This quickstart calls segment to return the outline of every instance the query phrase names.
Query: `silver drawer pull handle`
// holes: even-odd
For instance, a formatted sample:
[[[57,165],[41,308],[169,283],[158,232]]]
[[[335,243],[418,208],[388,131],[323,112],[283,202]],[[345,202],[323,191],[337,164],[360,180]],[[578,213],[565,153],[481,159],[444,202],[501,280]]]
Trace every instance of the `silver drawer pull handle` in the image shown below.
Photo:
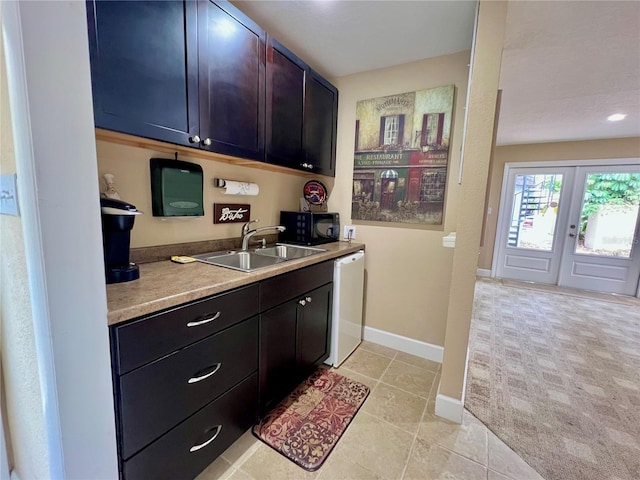
[[[187,323],[187,327],[192,327],[197,326],[208,323],[217,319],[221,314],[221,312],[217,312],[214,316],[206,318],[202,319],[204,320],[189,322]]]
[[[209,444],[214,441],[219,434],[222,428],[222,425],[218,425],[215,427],[215,432],[211,438],[205,442],[201,444],[192,446],[189,451],[191,452],[195,452],[205,447]]]
[[[193,377],[188,380],[188,384],[196,383],[206,379],[214,374],[220,369],[221,365],[221,363],[217,363],[211,367],[207,367],[207,369],[212,368],[213,368],[211,371],[203,375],[199,376],[195,376]]]

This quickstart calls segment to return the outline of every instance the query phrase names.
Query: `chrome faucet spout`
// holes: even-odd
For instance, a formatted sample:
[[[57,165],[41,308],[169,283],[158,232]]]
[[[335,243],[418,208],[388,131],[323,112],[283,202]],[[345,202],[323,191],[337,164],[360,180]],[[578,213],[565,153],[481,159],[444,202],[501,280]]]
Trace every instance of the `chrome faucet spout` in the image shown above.
[[[268,226],[257,228],[253,230],[250,230],[246,232],[243,231],[242,244],[242,250],[245,251],[248,249],[249,242],[252,237],[257,234],[264,231],[269,230],[276,230],[283,233],[286,229],[286,227],[278,225],[276,226]]]

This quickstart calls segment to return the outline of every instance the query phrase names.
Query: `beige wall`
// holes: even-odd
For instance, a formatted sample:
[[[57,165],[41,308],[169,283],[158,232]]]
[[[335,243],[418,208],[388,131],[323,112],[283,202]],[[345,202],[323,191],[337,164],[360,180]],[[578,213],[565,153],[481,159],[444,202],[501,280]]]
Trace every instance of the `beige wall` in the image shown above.
[[[131,235],[131,248],[215,239],[239,237],[241,227],[239,223],[213,225],[213,203],[246,203],[251,205],[251,219],[260,219],[258,226],[276,225],[279,221],[279,210],[298,210],[302,189],[308,178],[293,174],[278,173],[259,169],[229,164],[222,161],[195,159],[180,155],[178,159],[199,164],[204,168],[204,201],[205,213],[204,217],[176,218],[154,217],[152,213],[149,158],[172,158],[174,156],[142,148],[102,141],[97,141],[98,167],[102,191],[104,191],[104,181],[102,177],[106,172],[115,175],[115,185],[121,199],[133,204],[145,214],[137,217]],[[225,195],[223,189],[213,187],[214,178],[253,182],[259,184],[260,192],[257,196],[245,196]],[[331,179],[323,179],[327,188],[331,188]]]
[[[475,277],[482,226],[483,211],[493,139],[496,104],[507,8],[507,2],[480,2],[471,83],[469,91],[469,107],[464,152],[464,166],[461,186],[456,187],[458,195],[457,234],[451,277],[451,292],[448,305],[444,357],[436,413],[440,410],[441,395],[455,399],[463,400],[463,394],[469,334],[474,294]]]
[[[640,158],[640,138],[635,137],[631,138],[622,138],[582,141],[548,143],[500,146],[495,148],[489,187],[483,243],[480,249],[478,268],[490,270],[492,266],[493,254],[499,211],[500,198],[505,164],[521,162],[547,162],[572,160],[605,159],[612,164],[615,158]],[[487,215],[489,208],[492,213]]]
[[[2,398],[2,413],[6,424],[5,437],[12,450],[11,468],[23,479],[45,479],[49,477],[49,468],[45,426],[34,335],[22,225],[21,217],[0,215],[0,248],[2,252],[2,260],[0,264],[0,360],[6,398]],[[16,169],[6,76],[4,51],[0,35],[0,174],[14,174]]]
[[[447,185],[444,225],[427,227],[396,226],[356,222],[356,241],[365,243],[367,252],[366,262],[367,282],[364,325],[436,345],[443,345],[445,330],[453,251],[442,246],[442,236],[455,229],[457,195],[455,186],[457,178],[468,74],[469,51],[333,79],[340,96],[339,104],[336,173],[335,185],[329,201],[329,209],[340,212],[342,225],[351,224],[351,205],[355,133],[356,105],[357,101],[454,84],[456,88]]]

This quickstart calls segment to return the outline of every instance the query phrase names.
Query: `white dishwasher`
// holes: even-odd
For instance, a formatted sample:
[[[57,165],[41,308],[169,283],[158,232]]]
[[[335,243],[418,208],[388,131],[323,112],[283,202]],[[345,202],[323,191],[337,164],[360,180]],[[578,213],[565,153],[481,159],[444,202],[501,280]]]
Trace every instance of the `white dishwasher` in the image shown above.
[[[338,259],[334,262],[332,327],[330,356],[325,363],[338,367],[356,348],[360,343],[362,339],[364,272],[364,251],[361,250],[353,254]]]

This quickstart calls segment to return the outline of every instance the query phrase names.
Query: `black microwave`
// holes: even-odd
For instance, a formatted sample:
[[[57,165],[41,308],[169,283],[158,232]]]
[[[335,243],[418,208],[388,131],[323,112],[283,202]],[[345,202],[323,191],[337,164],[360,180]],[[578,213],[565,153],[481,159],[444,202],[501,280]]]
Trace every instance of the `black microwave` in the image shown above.
[[[279,242],[305,245],[314,245],[338,241],[340,233],[339,213],[315,212],[303,212],[281,211],[280,216],[280,225],[286,227],[286,231],[279,233]]]

